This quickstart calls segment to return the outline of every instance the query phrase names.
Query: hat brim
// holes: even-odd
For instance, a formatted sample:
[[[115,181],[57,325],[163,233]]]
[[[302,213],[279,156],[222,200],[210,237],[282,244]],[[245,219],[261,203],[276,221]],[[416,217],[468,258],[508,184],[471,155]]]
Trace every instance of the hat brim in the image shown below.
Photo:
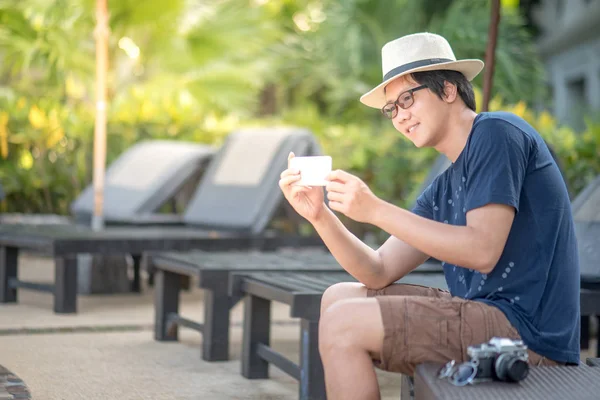
[[[435,64],[414,68],[392,77],[386,80],[362,96],[361,95],[360,101],[367,106],[375,108],[382,108],[386,103],[386,99],[384,89],[389,83],[401,77],[415,72],[439,70],[451,70],[460,72],[464,74],[466,78],[470,81],[476,77],[483,69],[484,65],[483,61],[476,59],[464,59],[466,60],[461,60]]]

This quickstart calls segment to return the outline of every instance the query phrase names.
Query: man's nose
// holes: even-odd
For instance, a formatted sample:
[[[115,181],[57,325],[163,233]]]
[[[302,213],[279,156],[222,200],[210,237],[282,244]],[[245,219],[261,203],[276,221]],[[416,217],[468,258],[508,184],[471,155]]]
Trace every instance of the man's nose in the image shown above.
[[[410,113],[406,110],[402,109],[401,107],[397,106],[397,114],[395,118],[393,119],[395,119],[397,123],[401,123],[409,119],[410,117]]]

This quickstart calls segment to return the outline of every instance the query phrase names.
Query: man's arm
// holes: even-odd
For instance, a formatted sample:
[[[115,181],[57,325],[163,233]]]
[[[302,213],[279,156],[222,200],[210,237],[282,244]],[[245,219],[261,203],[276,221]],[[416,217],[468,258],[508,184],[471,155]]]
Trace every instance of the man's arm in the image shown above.
[[[410,245],[406,243],[394,236],[390,236],[386,242],[377,250],[382,260],[382,272],[377,288],[383,288],[404,277],[426,261],[430,256]]]
[[[377,250],[372,249],[351,233],[342,223],[332,211],[326,208],[319,220],[313,222],[314,227],[332,254],[344,269],[359,281],[369,288],[374,289],[381,289],[410,272],[423,263],[429,256],[392,236]]]
[[[467,212],[467,226],[455,226],[433,221],[378,199],[372,223],[392,235],[378,250],[373,250],[349,232],[331,210],[327,209],[321,218],[313,223],[318,233],[332,254],[344,269],[366,286],[373,289],[382,288],[405,276],[431,257],[485,273],[491,272],[501,255],[508,237],[515,213],[514,207],[498,204],[489,204]]]
[[[500,258],[504,248],[514,219],[515,209],[511,206],[499,204],[490,204],[472,210],[467,213],[467,226],[455,226],[434,221],[417,215],[380,200],[379,199],[372,223],[409,245],[437,259],[466,268],[470,268],[483,273],[491,272]]]

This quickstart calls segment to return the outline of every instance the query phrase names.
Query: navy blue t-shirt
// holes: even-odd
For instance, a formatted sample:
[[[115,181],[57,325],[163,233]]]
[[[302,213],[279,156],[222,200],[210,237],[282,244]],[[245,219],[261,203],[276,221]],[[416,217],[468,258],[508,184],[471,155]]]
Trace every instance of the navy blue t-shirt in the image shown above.
[[[558,362],[579,363],[580,357],[579,297],[580,281],[578,252],[568,192],[560,171],[543,139],[527,122],[514,114],[502,112],[490,112],[477,115],[465,147],[457,160],[428,187],[419,197],[413,211],[423,217],[454,225],[466,225],[466,212],[492,203],[509,205],[515,208],[515,218],[502,254],[492,273],[484,274],[444,262],[444,273],[451,294],[462,298],[480,301],[499,308],[520,334],[525,344],[533,351]]]

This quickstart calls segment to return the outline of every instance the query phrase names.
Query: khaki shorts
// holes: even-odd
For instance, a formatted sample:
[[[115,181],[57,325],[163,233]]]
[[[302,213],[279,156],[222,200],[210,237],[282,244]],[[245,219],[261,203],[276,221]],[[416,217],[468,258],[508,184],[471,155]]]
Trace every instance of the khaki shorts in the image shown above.
[[[380,306],[384,329],[384,338],[380,360],[374,360],[375,365],[379,368],[412,376],[416,365],[425,362],[437,362],[441,364],[453,360],[459,362],[468,361],[467,346],[476,345],[489,341],[493,336],[520,339],[520,335],[498,308],[480,302],[454,297],[447,291],[423,286],[406,284],[394,284],[379,290],[368,290],[368,296],[377,298]],[[535,365],[555,365],[559,364],[529,350],[529,363]]]

